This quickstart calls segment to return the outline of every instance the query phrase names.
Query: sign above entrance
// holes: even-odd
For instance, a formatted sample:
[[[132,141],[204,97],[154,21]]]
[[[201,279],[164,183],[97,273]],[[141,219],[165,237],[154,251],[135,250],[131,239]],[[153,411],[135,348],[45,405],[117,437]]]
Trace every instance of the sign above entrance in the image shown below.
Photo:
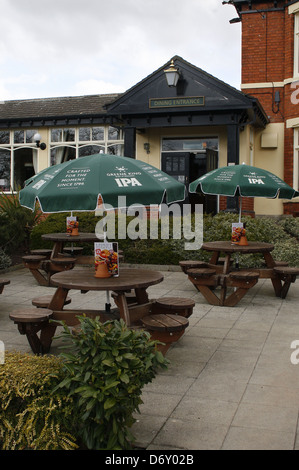
[[[149,107],[152,108],[159,108],[180,107],[203,106],[204,104],[204,97],[202,96],[194,96],[194,97],[172,98],[151,98],[149,101]]]

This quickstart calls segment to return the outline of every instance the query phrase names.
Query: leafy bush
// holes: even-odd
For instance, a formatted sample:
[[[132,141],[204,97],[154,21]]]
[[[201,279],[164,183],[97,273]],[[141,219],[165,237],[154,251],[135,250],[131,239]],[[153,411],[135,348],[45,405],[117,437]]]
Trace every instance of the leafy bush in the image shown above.
[[[2,193],[0,200],[0,224],[1,228],[0,237],[0,247],[9,254],[11,254],[17,249],[21,247],[27,247],[29,244],[30,233],[35,224],[39,221],[41,214],[39,210],[32,211],[20,205],[18,193],[6,194]]]
[[[30,248],[33,249],[45,248],[50,249],[54,246],[52,242],[42,240],[41,236],[44,234],[53,233],[61,233],[66,232],[66,217],[70,215],[70,213],[59,213],[55,214],[51,214],[44,220],[35,226],[32,231],[30,237]],[[79,219],[79,228],[80,232],[90,233],[94,233],[96,224],[99,220],[99,217],[95,217],[94,213],[85,212],[87,213],[74,213]],[[84,255],[93,254],[93,246],[89,243],[79,243],[84,248],[83,253]]]
[[[0,270],[3,270],[8,268],[11,264],[11,259],[1,248],[0,251]]]
[[[299,218],[289,217],[287,217],[280,222],[280,224],[287,233],[295,237],[299,240]]]
[[[154,378],[158,367],[166,367],[168,361],[156,348],[156,342],[150,340],[150,336],[147,332],[128,329],[123,321],[108,321],[103,324],[97,319],[79,317],[81,328],[77,335],[73,335],[65,325],[63,334],[72,344],[72,351],[61,355],[65,358],[64,367],[66,377],[57,388],[73,399],[75,409],[79,416],[78,429],[78,434],[88,449],[129,449],[134,439],[129,430],[134,421],[132,414],[137,410],[142,401],[140,397],[143,386]]]
[[[118,239],[119,221],[116,215],[116,224],[115,237],[119,244],[119,248],[124,251],[125,259],[127,263],[178,265],[179,261],[186,259],[200,259],[206,261],[210,258],[210,254],[201,250],[186,250],[183,229],[183,223],[181,218],[181,238],[176,238],[178,234],[173,235],[173,219],[170,218],[169,239],[161,237],[162,226],[159,220],[158,227],[158,239],[150,239],[150,220],[147,221],[146,232],[142,234],[144,238],[140,236],[135,239]],[[271,218],[253,218],[242,216],[242,222],[246,224],[247,237],[249,241],[259,241],[275,244],[274,258],[287,262],[291,265],[299,265],[298,258],[295,252],[299,233],[299,219],[289,217],[281,221]],[[205,242],[217,240],[231,240],[231,224],[238,221],[238,214],[221,212],[215,216],[209,215],[203,215],[203,238]],[[44,233],[65,232],[65,226],[66,214],[53,214],[33,229],[31,236],[31,248],[51,247],[51,243],[42,241],[40,236]],[[80,231],[89,232],[94,232],[96,224],[100,219],[92,213],[80,213]],[[260,265],[262,259],[257,255],[246,255],[246,257],[239,256],[239,261],[247,266],[256,267]],[[84,254],[93,254],[93,247],[90,243],[85,245]],[[126,224],[127,229],[132,220],[132,217],[126,217]],[[192,224],[191,228],[194,232],[194,215],[191,220]]]
[[[75,438],[69,433],[74,429],[75,411],[72,399],[62,394],[60,390],[53,394],[52,390],[63,378],[62,362],[59,358],[52,356],[35,356],[18,352],[5,354],[5,363],[0,366],[0,450],[70,450],[77,447]]]

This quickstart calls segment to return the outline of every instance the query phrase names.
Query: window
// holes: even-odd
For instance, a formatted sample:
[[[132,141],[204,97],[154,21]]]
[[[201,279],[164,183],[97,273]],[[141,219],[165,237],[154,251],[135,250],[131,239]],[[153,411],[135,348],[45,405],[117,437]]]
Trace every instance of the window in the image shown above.
[[[218,150],[218,138],[211,137],[207,138],[163,138],[162,143],[162,152],[172,151],[171,152],[177,151],[181,152],[183,151],[190,152],[204,150],[208,148],[211,149]]]
[[[10,179],[11,165],[11,154],[10,150],[0,148],[0,190],[3,191],[10,191],[11,183]]]
[[[37,170],[37,151],[35,143],[33,141],[33,137],[37,130],[35,129],[17,129],[13,130],[0,130],[0,191],[6,192],[10,192],[12,187],[14,191],[23,187],[24,181],[35,174]]]
[[[34,134],[38,132],[36,131],[38,130],[32,129],[28,130],[17,130],[13,131],[13,140],[14,144],[34,143],[33,138]]]
[[[69,160],[99,153],[103,153],[115,155],[123,155],[123,148],[124,144],[123,139],[123,133],[121,129],[110,126],[84,126],[77,128],[52,128],[50,134],[51,143],[50,156],[50,164],[53,165],[61,163]]]
[[[74,142],[75,140],[75,129],[73,128],[63,128],[65,129],[53,128],[55,129],[51,129],[51,141],[52,143],[59,142]]]
[[[295,22],[294,20],[295,26],[294,47],[294,77],[298,77],[299,75],[299,13],[295,14]]]

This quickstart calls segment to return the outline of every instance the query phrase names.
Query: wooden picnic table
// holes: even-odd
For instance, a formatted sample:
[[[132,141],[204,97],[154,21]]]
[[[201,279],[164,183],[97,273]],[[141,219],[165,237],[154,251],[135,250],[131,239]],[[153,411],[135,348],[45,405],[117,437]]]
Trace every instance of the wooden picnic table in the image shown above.
[[[189,279],[202,294],[210,304],[222,306],[235,306],[244,296],[257,282],[259,278],[270,278],[277,297],[285,298],[291,282],[295,282],[296,277],[299,273],[298,269],[285,266],[281,267],[273,258],[271,252],[274,248],[273,244],[261,242],[248,242],[248,245],[242,245],[234,244],[230,241],[216,241],[203,243],[201,249],[212,253],[209,263],[199,262],[197,266],[196,261],[190,263],[188,268],[188,261],[184,261],[180,263],[183,271],[187,274]],[[265,264],[265,268],[255,268],[237,269],[232,266],[231,256],[234,254],[251,254],[254,253],[260,254],[264,257]],[[220,265],[219,260],[224,253],[224,262]],[[220,295],[218,296],[215,289],[220,285]],[[233,288],[233,293],[228,292],[228,288]]]
[[[203,243],[201,249],[207,251],[212,252],[212,255],[208,264],[217,265],[218,261],[223,252],[225,256],[222,272],[223,274],[227,274],[230,270],[230,266],[231,256],[234,254],[250,254],[257,253],[263,255],[267,268],[272,268],[276,265],[271,253],[274,249],[274,245],[272,244],[261,242],[248,242],[248,245],[240,245],[234,244],[230,241],[216,241],[210,242]]]
[[[160,272],[152,270],[122,268],[118,277],[102,278],[95,278],[95,268],[81,268],[54,274],[51,279],[53,284],[58,286],[48,307],[53,313],[52,320],[63,321],[70,326],[74,326],[79,323],[77,316],[84,314],[93,318],[99,316],[102,322],[111,319],[122,318],[129,327],[138,315],[138,305],[142,309],[144,305],[149,305],[149,300],[147,290],[148,287],[159,283],[163,281],[164,277]],[[113,291],[115,294],[115,301],[118,308],[108,312],[100,308],[96,310],[64,308],[66,298],[70,290],[79,290],[83,293],[90,291]],[[41,332],[40,340],[43,346],[43,351],[47,352],[49,349],[58,324],[51,321]],[[130,308],[127,301],[126,292],[134,290],[136,302],[132,308],[134,319],[131,318],[130,312]]]
[[[57,258],[59,254],[63,252],[63,247],[64,249],[65,244],[69,243],[73,244],[73,243],[96,242],[100,242],[104,240],[97,237],[95,233],[89,233],[79,232],[79,235],[72,235],[69,233],[54,233],[44,234],[40,237],[44,240],[53,242],[53,246],[51,256],[50,254],[50,259]]]
[[[35,250],[29,255],[24,256],[23,259],[24,264],[31,272],[34,277],[40,285],[47,286],[51,285],[51,278],[54,273],[72,269],[77,264],[92,264],[94,261],[94,256],[77,255],[77,246],[70,250],[69,254],[64,253],[64,246],[70,242],[72,248],[74,243],[95,242],[102,241],[96,235],[95,233],[87,233],[81,232],[75,236],[65,232],[66,233],[56,233],[44,234],[41,238],[47,241],[51,241],[53,245],[51,250]]]

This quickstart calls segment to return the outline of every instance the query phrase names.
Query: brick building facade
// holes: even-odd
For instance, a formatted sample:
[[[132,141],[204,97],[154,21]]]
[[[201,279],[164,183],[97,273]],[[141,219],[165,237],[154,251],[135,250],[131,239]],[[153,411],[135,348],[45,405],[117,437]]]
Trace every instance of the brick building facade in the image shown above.
[[[238,1],[222,2],[233,4],[239,16],[231,22],[242,21],[242,79],[241,90],[247,94],[256,97],[261,104],[269,119],[267,140],[266,144],[273,148],[277,143],[277,130],[279,125],[283,127],[283,141],[280,152],[283,163],[283,179],[298,191],[299,187],[299,87],[299,1],[275,1],[242,0]],[[284,214],[291,214],[299,211],[299,203],[295,200],[284,204]]]

